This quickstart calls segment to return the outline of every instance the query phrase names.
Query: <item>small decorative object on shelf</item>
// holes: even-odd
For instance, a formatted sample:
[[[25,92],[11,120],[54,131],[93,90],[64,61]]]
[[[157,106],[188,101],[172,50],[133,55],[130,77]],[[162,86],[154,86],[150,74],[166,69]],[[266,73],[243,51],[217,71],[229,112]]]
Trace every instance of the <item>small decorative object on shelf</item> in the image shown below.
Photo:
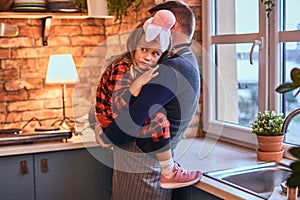
[[[76,4],[73,0],[63,0],[65,1],[59,0],[48,0],[48,11],[51,12],[62,12],[69,13],[76,12],[80,12],[81,10]]]
[[[81,12],[87,13],[88,12],[87,9],[87,0],[75,0],[75,3],[80,11]]]
[[[256,116],[256,120],[252,123],[252,133],[257,134],[258,146],[257,152],[258,160],[271,162],[272,161],[278,161],[282,159],[284,150],[282,149],[282,145],[284,133],[282,132],[283,118],[283,113],[278,114],[274,111],[267,111],[263,112],[259,112]]]
[[[129,11],[134,11],[140,5],[141,1],[142,0],[105,0],[107,1],[102,1],[106,3],[108,15],[110,15],[114,16],[116,21],[119,20],[121,24],[123,18]],[[87,2],[91,0],[75,0],[76,5],[80,8],[81,12],[89,12],[88,9],[88,4]]]
[[[19,12],[43,12],[47,11],[47,5],[46,0],[14,0],[13,6],[12,7],[12,11]]]

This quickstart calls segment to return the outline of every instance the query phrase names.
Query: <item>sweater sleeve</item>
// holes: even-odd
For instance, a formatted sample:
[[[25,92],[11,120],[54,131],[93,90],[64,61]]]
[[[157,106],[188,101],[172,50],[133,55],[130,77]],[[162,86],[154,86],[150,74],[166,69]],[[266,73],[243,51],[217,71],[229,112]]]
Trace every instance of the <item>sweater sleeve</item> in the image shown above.
[[[128,142],[135,137],[135,134],[147,119],[159,109],[170,101],[175,98],[176,93],[177,89],[177,80],[175,71],[169,67],[161,65],[158,70],[159,74],[156,78],[152,79],[149,83],[145,85],[139,95],[132,104],[129,105],[129,109],[125,112],[121,114],[105,129],[104,133],[111,142],[116,145],[122,144]]]

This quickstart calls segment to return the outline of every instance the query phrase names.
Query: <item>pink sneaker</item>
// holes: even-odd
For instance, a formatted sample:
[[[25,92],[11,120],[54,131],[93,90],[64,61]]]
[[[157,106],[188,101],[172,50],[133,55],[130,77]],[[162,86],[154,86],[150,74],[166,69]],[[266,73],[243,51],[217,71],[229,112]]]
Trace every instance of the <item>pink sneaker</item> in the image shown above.
[[[202,176],[202,172],[198,171],[188,171],[183,168],[179,166],[175,163],[173,170],[174,176],[170,178],[165,177],[163,174],[161,175],[160,184],[161,187],[167,189],[171,189],[189,186],[194,184],[199,181]]]

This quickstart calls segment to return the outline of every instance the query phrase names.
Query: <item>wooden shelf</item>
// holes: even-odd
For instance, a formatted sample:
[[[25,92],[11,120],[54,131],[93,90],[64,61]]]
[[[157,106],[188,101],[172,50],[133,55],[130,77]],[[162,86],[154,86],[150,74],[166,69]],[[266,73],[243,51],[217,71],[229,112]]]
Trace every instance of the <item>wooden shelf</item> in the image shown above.
[[[0,12],[0,18],[4,18],[23,19],[40,19],[42,20],[43,28],[42,33],[43,45],[47,47],[47,41],[51,24],[52,19],[77,19],[98,18],[112,18],[112,16],[89,16],[88,13],[80,13],[60,12],[62,13],[54,12]]]
[[[0,18],[42,18],[49,17],[63,19],[85,19],[91,17],[86,13],[70,13],[66,12],[62,13],[48,12],[0,12]]]

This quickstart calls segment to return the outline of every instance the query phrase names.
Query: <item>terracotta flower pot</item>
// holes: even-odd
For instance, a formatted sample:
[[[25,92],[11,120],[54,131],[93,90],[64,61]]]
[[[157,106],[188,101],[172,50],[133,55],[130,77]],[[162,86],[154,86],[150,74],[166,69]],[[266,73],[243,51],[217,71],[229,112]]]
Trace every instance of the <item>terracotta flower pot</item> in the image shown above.
[[[258,144],[258,148],[260,151],[273,152],[278,152],[282,150],[282,145],[284,136],[283,135],[277,136],[265,136],[257,135]]]
[[[260,161],[272,162],[276,162],[280,161],[283,157],[284,150],[282,149],[281,151],[273,152],[267,152],[258,150],[256,151],[257,155],[257,159]]]
[[[258,148],[257,151],[256,150],[258,160],[263,161],[272,162],[276,161],[276,162],[281,160],[283,156],[284,150],[282,149],[282,145],[284,136],[283,135],[277,136],[265,136],[257,135],[258,144]]]

